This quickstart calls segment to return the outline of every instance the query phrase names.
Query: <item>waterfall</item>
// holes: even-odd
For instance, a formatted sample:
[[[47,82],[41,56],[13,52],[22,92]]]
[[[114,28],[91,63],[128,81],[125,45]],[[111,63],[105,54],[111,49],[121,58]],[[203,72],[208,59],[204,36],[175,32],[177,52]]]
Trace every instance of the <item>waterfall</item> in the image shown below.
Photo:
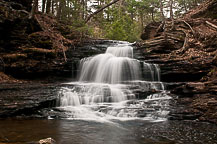
[[[60,102],[60,107],[65,108],[73,108],[72,112],[79,109],[74,107],[86,107],[90,110],[102,115],[102,113],[115,117],[143,117],[152,115],[154,113],[158,115],[159,112],[153,112],[152,111],[150,115],[150,110],[146,113],[141,114],[141,110],[145,108],[144,103],[148,107],[157,107],[151,103],[146,101],[151,101],[151,97],[156,99],[157,95],[159,100],[166,95],[159,95],[161,94],[149,95],[152,90],[161,92],[164,91],[164,86],[162,82],[160,82],[160,67],[156,64],[152,64],[144,62],[134,59],[133,54],[133,47],[126,43],[124,44],[119,44],[115,46],[108,47],[105,53],[97,55],[93,57],[84,58],[80,61],[78,81],[76,82],[68,83],[69,87],[63,87],[59,92]],[[162,101],[161,99],[157,106],[167,104],[163,107],[167,107],[168,103]],[[81,113],[80,111],[76,113],[77,117]],[[138,99],[143,99],[146,97],[145,101]],[[170,99],[167,96],[166,99]]]
[[[133,55],[133,48],[129,46],[118,46],[116,47],[108,47],[105,54],[100,54],[94,57],[86,59],[81,60],[80,66],[80,70],[81,74],[80,73],[79,81],[88,82],[106,83],[115,84],[123,82],[121,81],[137,80],[141,79],[141,74],[140,65],[138,61],[134,59],[132,59]]]
[[[133,58],[133,48],[131,46],[125,45],[116,45],[118,46],[109,47],[107,48],[106,53],[110,53],[117,57],[126,57]]]

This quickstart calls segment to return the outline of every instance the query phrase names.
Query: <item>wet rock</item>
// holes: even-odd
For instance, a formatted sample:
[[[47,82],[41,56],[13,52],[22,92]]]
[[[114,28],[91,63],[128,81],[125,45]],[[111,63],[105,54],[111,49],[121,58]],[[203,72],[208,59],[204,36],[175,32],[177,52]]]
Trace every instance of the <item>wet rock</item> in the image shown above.
[[[54,139],[50,138],[45,138],[47,139],[43,139],[38,142],[38,144],[56,144],[56,141]]]
[[[36,84],[26,83],[20,84],[22,83],[18,84],[1,84],[0,87],[0,96],[1,94],[0,101],[0,117],[4,117],[17,116],[25,115],[27,116],[37,114],[39,113],[38,110],[45,108],[56,106],[57,92],[58,87],[54,85],[42,84]]]

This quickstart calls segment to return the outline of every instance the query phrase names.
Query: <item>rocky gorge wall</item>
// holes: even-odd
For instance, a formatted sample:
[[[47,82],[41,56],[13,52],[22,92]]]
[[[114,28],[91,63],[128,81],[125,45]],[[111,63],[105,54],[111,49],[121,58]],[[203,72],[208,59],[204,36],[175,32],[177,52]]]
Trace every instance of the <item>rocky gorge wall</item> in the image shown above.
[[[76,77],[77,66],[81,58],[93,55],[99,53],[101,49],[90,49],[92,48],[84,45],[90,45],[99,43],[101,42],[96,40],[89,42],[88,38],[83,41],[79,36],[79,33],[70,28],[70,26],[66,23],[57,21],[55,18],[49,15],[38,12],[33,19],[29,19],[29,8],[31,8],[31,2],[23,0],[18,1],[6,0],[0,0],[0,70],[0,78],[1,82],[9,82],[9,80],[14,80],[11,76],[17,79],[27,79],[31,80],[36,79],[43,79],[48,77],[55,82],[55,77],[67,78]]]
[[[179,95],[177,102],[177,110],[170,113],[171,119],[185,119],[207,121],[217,123],[217,12],[216,10],[217,0],[210,0],[203,3],[180,18],[173,21],[169,19],[164,22],[152,23],[146,26],[142,35],[143,42],[137,44],[138,48],[137,50],[141,58],[152,63],[158,63],[161,68],[162,82],[169,82],[168,89],[172,89],[172,93]]]

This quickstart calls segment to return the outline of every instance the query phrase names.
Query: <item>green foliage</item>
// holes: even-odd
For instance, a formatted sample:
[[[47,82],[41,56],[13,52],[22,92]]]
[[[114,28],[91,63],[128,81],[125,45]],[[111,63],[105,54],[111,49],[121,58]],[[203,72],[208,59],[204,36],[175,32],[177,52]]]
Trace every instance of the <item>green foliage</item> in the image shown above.
[[[138,24],[136,24],[132,18],[127,14],[122,12],[124,11],[120,10],[113,13],[113,22],[109,23],[107,23],[106,28],[106,35],[105,37],[109,39],[117,40],[121,40],[126,41],[133,42],[137,40],[138,40],[139,36]]]
[[[95,11],[99,9],[112,2],[114,0],[94,0],[96,1],[88,0],[53,0],[52,3],[52,12],[59,20],[66,21],[71,21],[70,27],[73,31],[77,31],[81,37],[88,36],[98,38],[105,38],[119,40],[124,40],[132,42],[138,40],[141,33],[142,33],[144,26],[153,21],[159,21],[164,19],[162,13],[167,17],[168,17],[170,5],[169,4],[170,0],[121,0],[114,4],[113,4],[97,14],[93,16],[91,20],[85,25],[85,19],[89,16]],[[180,16],[187,11],[200,3],[205,0],[174,0],[173,6],[172,6],[175,18]]]
[[[124,29],[123,24],[122,26],[122,21],[116,21],[114,22],[110,25],[107,26],[108,28],[106,36],[107,38],[115,40],[127,40],[127,34],[125,30]]]
[[[91,27],[86,24],[85,23],[83,20],[76,20],[78,21],[73,21],[71,26],[72,30],[76,31],[81,37],[85,37],[93,35],[93,32],[92,27]]]

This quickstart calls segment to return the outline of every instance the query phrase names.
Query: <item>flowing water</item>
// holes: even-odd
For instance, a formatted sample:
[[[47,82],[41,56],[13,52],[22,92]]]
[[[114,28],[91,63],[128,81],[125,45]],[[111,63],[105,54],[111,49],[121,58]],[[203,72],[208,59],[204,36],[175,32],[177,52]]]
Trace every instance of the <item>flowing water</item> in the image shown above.
[[[58,102],[55,108],[46,109],[44,113],[48,114],[48,119],[39,119],[35,118],[31,119],[21,117],[17,119],[0,119],[0,143],[20,144],[27,143],[32,143],[40,139],[51,137],[57,141],[57,144],[148,144],[181,144],[185,143],[192,144],[213,144],[217,143],[217,126],[209,123],[200,123],[192,121],[173,121],[167,120],[168,114],[171,110],[170,104],[173,100],[172,96],[166,89],[164,84],[160,80],[160,67],[156,64],[149,63],[135,59],[133,53],[133,49],[129,43],[121,43],[107,48],[106,52],[92,57],[85,58],[80,61],[79,75],[76,82],[65,83],[61,85],[57,92]]]
[[[124,44],[117,44],[117,45],[108,47],[105,53],[82,59],[80,63],[80,73],[77,82],[67,83],[65,85],[59,92],[59,109],[66,112],[69,119],[81,119],[109,121],[115,119],[123,120],[140,119],[157,121],[166,120],[167,115],[169,112],[169,101],[171,98],[165,90],[164,85],[160,80],[160,67],[156,64],[150,64],[133,58],[133,47],[126,43]]]

